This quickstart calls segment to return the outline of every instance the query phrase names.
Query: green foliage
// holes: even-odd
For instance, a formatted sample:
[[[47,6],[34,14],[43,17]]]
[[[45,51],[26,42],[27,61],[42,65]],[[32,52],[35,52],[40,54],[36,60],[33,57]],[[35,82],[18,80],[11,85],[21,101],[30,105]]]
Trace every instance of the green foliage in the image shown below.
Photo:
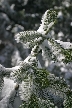
[[[44,56],[51,57],[49,58],[54,59],[58,61],[63,61],[63,62],[67,63],[72,61],[72,45],[71,43],[68,50],[68,48],[66,49],[59,43],[49,37],[49,35],[47,35],[54,24],[55,24],[57,15],[55,11],[51,10],[47,10],[43,16],[42,20],[42,24],[41,25],[37,31],[26,31],[19,33],[16,37],[17,42],[23,42],[21,43],[32,42],[29,44],[33,44],[31,54],[29,56],[20,67],[17,71],[14,72],[14,76],[19,80],[22,81],[22,85],[23,84],[19,90],[20,95],[21,99],[25,102],[19,107],[22,108],[55,108],[59,107],[62,108],[61,105],[61,104],[65,107],[63,108],[71,108],[72,106],[72,92],[67,85],[65,80],[62,78],[56,77],[40,67],[38,67],[38,63],[37,56],[39,51],[42,50],[44,52]],[[45,44],[43,44],[44,40],[47,40],[48,42],[48,46],[45,46]],[[60,56],[62,56],[64,57],[60,60],[59,59]],[[55,97],[58,97],[58,99],[55,99]],[[61,98],[62,102],[62,104],[60,101]],[[36,64],[37,62],[37,66]]]
[[[49,74],[45,69],[36,69],[34,72],[34,77],[35,75],[34,79],[35,77],[34,82],[34,84],[40,88],[44,88],[48,87],[49,83],[48,78],[47,78]]]
[[[25,32],[21,32],[15,36],[17,38],[17,42],[18,41],[22,42],[21,41],[24,43],[29,42],[34,42],[35,37],[36,38],[39,38],[40,36],[40,34],[42,38],[42,34],[41,34],[36,31],[23,31]]]
[[[59,45],[61,44],[57,42],[53,39],[48,39],[48,43],[50,46],[50,48],[46,47],[46,51],[45,49],[46,53],[48,52],[48,56],[55,61],[63,61],[65,63],[72,62],[72,48],[72,44],[68,46],[69,48],[69,50],[67,47],[67,49],[61,45]],[[60,60],[58,59],[60,56],[61,54],[62,58]],[[66,43],[65,42],[65,44],[66,44]],[[71,47],[70,47],[70,46],[71,46]]]
[[[28,71],[29,67],[30,69],[30,65],[26,63],[22,64],[24,63],[22,63],[20,68],[13,72],[12,76],[15,77],[15,80],[21,83],[23,80],[28,79],[28,74],[29,76]]]
[[[32,94],[28,102],[24,102],[24,104],[21,104],[23,105],[19,108],[58,108],[56,107],[55,107],[53,103],[49,100],[44,100],[37,97],[36,96],[35,94]]]
[[[62,50],[62,54],[64,54],[65,58],[64,62],[66,63],[71,62],[72,62],[72,49],[65,49],[65,51],[62,47],[61,52]]]
[[[64,108],[71,108],[72,106],[72,91],[71,90],[67,90],[66,95],[66,97],[64,103]]]
[[[55,23],[56,21],[57,14],[56,11],[51,10],[47,10],[43,16],[42,19],[41,23],[42,21],[42,23],[38,30],[37,31],[45,35],[47,35],[49,31]]]

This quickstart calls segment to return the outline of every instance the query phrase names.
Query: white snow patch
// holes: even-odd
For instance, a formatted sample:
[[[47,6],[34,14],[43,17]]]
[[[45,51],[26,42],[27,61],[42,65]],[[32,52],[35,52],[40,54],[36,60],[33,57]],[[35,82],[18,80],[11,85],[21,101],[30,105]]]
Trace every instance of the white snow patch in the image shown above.
[[[64,49],[72,49],[72,43],[68,42],[64,42],[59,40],[54,40],[61,45]]]

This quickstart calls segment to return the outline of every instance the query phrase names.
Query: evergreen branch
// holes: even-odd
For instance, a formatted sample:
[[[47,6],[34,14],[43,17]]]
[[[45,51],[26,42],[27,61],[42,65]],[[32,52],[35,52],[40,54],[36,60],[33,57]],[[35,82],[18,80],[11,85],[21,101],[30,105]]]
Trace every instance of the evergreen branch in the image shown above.
[[[64,101],[63,104],[64,104],[64,108],[69,108],[71,106],[72,108],[72,92],[69,88],[69,87],[66,83],[66,82],[63,78],[59,77],[61,78],[55,76],[51,74],[47,71],[44,69],[42,69],[34,68],[34,75],[33,79],[34,83],[33,81],[35,87],[33,91],[36,95],[36,96],[40,96],[39,97],[46,100],[49,99],[55,104],[58,106],[56,101],[58,101],[56,99],[55,101],[55,97],[59,96],[58,97],[59,99],[63,99],[61,100]],[[58,104],[61,104],[60,100],[58,100],[60,103]],[[49,94],[51,95],[48,95]]]
[[[57,59],[59,55],[59,58],[61,54],[61,61],[63,61],[65,63],[72,62],[72,44],[70,43],[71,44],[67,46],[67,49],[66,46],[68,44],[63,42],[61,45],[61,42],[59,43],[56,41],[52,39],[49,39],[49,43],[50,41],[53,47],[53,53],[56,57]],[[55,51],[56,51],[56,52],[55,53]],[[59,60],[59,59],[58,58],[58,60]]]
[[[56,102],[55,97],[59,97],[59,100],[60,98],[65,102],[60,104],[63,104],[64,106],[64,108],[68,108],[72,107],[72,92],[67,85],[65,80],[62,78],[56,77],[44,69],[39,69],[38,67],[38,63],[37,56],[41,48],[46,54],[47,55],[43,55],[49,57],[49,54],[51,58],[54,58],[60,61],[59,58],[61,53],[61,58],[62,56],[64,57],[60,59],[63,61],[64,61],[64,58],[66,63],[72,61],[72,46],[67,49],[63,49],[65,48],[60,45],[64,45],[63,43],[61,44],[54,40],[48,37],[47,36],[47,35],[54,24],[56,20],[56,16],[57,16],[56,12],[51,10],[47,10],[44,15],[42,19],[42,23],[40,27],[37,31],[27,31],[22,32],[17,35],[16,36],[16,40],[17,42],[21,42],[25,43],[29,42],[33,44],[31,54],[22,62],[17,66],[10,68],[6,68],[2,66],[1,67],[0,74],[4,76],[5,75],[10,75],[10,78],[17,82],[19,85],[19,93],[21,100],[25,101],[21,108],[56,108],[55,105],[57,105],[58,106]],[[45,39],[48,39],[48,45],[42,43],[45,42]],[[2,88],[2,84],[3,82],[1,80],[0,87],[1,88]],[[58,99],[59,103],[60,103],[60,100],[59,101]],[[48,54],[47,52],[48,50]],[[59,107],[61,107],[60,105]],[[2,78],[3,80],[3,77]],[[55,104],[52,104],[53,103]]]
[[[24,102],[20,107],[21,108],[58,108],[48,99],[49,100],[44,100],[39,98],[34,94],[32,94],[28,102]]]
[[[38,32],[42,34],[46,35],[50,32],[49,31],[55,23],[56,21],[57,14],[56,11],[51,10],[47,10],[43,16],[42,19],[41,23],[42,21],[42,23],[37,31]]]
[[[28,42],[34,42],[35,39],[43,36],[41,35],[43,34],[41,34],[36,31],[25,31],[18,33],[15,37],[16,41],[19,42],[27,43]]]
[[[56,61],[61,62],[67,63],[72,62],[72,43],[59,41],[49,38],[48,40],[49,41],[45,41],[41,46],[44,57],[47,59]],[[46,43],[46,42],[47,42],[47,46]]]

